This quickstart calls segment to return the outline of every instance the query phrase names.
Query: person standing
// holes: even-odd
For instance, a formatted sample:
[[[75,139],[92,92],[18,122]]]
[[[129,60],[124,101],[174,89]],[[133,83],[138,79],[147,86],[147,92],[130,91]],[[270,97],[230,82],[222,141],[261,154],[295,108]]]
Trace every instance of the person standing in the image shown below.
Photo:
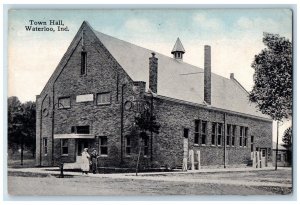
[[[83,152],[81,153],[82,157],[81,167],[82,171],[83,176],[84,175],[88,175],[89,170],[90,166],[90,156],[88,152],[88,148],[84,148]]]
[[[92,168],[92,173],[95,174],[96,174],[97,170],[97,160],[99,157],[99,156],[96,149],[94,148],[91,154]]]

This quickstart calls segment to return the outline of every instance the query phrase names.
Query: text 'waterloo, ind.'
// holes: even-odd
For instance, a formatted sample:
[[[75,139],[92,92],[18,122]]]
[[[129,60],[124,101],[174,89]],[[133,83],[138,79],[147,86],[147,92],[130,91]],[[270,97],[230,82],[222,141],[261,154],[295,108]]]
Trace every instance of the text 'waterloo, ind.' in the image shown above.
[[[55,20],[41,21],[29,20],[28,22],[29,24],[25,26],[26,31],[44,31],[48,32],[63,31],[69,31],[69,30],[68,26],[65,26],[63,22],[63,20]]]

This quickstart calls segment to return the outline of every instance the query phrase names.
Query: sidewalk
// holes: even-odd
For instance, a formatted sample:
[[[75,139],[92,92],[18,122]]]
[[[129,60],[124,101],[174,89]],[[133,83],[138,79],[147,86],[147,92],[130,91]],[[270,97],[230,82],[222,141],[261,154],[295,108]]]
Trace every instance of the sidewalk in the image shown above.
[[[250,172],[274,170],[274,167],[269,167],[265,168],[240,168],[212,169],[190,170],[186,172],[178,171],[180,172],[156,172],[138,173],[138,177],[133,173],[124,173],[102,174],[91,174],[91,173],[87,176],[82,176],[81,172],[76,172],[64,171],[64,175],[79,176],[83,177],[102,178],[121,179],[144,180],[156,181],[177,182],[195,183],[216,184],[244,185],[249,186],[261,186],[284,187],[292,187],[292,184],[288,183],[269,182],[263,181],[257,181],[253,180],[251,181],[247,180],[225,179],[193,178],[194,173],[216,173],[223,174],[221,173],[243,172],[248,173]],[[46,168],[8,168],[8,172],[12,172],[33,173],[40,174],[59,175],[60,173],[57,167],[48,167]],[[284,169],[291,169],[289,168],[278,168],[279,170]]]

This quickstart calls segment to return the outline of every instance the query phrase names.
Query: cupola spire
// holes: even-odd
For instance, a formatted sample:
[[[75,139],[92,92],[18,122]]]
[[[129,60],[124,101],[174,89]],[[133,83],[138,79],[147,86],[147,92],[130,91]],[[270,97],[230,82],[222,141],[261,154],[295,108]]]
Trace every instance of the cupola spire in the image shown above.
[[[176,59],[182,61],[183,57],[183,55],[185,52],[185,50],[179,38],[178,37],[172,51],[171,50],[171,54],[173,54],[174,59]]]

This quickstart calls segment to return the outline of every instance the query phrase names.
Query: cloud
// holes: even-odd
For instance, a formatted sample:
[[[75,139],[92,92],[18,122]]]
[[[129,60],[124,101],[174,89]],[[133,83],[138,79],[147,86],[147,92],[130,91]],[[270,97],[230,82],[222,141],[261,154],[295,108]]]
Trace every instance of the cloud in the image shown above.
[[[128,31],[139,32],[147,32],[155,30],[155,28],[154,24],[150,22],[146,19],[130,18],[132,19],[128,19],[124,24],[124,28],[130,30]]]
[[[219,19],[215,18],[206,18],[208,17],[204,14],[197,14],[193,16],[193,22],[198,25],[202,27],[201,28],[209,30],[213,30],[214,31],[219,30],[223,27],[222,23]]]
[[[273,33],[277,33],[287,37],[287,38],[291,38],[291,28],[292,24],[291,22],[291,18],[282,18],[279,22],[274,20],[270,18],[255,18],[241,17],[236,21],[235,26],[235,28],[240,31],[245,31],[259,33],[268,32]]]

